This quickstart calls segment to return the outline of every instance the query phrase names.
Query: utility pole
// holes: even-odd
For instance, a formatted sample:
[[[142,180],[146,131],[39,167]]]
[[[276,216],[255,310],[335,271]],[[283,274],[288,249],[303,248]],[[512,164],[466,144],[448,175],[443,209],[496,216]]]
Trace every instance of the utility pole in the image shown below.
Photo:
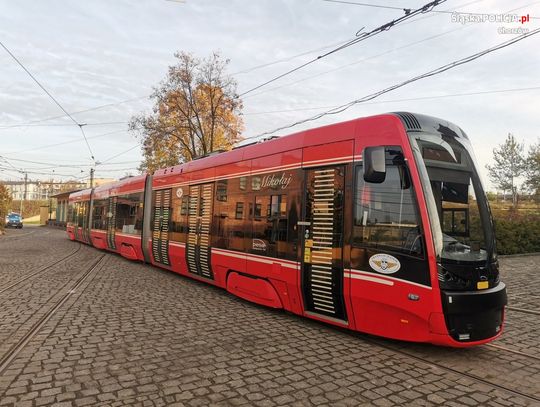
[[[26,171],[24,181],[24,201],[28,200],[27,199],[27,184],[28,178],[28,174]]]
[[[24,183],[24,193],[22,198],[20,201],[20,212],[21,220],[23,217],[23,201],[25,201],[27,197],[27,188],[28,174],[29,173],[25,172]]]
[[[54,180],[55,179],[51,178],[49,188],[49,222],[51,222],[52,218],[52,196],[54,189],[53,191]]]
[[[91,168],[90,171],[90,188],[93,188],[94,178],[94,170],[95,172],[94,168]]]

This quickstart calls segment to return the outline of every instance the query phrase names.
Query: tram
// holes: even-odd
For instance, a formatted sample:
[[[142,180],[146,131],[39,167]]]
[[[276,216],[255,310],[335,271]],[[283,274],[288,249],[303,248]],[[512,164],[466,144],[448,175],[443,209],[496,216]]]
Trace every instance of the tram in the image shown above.
[[[172,167],[70,194],[67,233],[69,238],[223,288],[234,295],[253,302],[353,330],[390,338],[464,348],[488,342],[501,335],[507,298],[505,284],[500,281],[493,223],[468,136],[456,125],[434,117],[408,113],[391,113],[343,122],[262,141]]]

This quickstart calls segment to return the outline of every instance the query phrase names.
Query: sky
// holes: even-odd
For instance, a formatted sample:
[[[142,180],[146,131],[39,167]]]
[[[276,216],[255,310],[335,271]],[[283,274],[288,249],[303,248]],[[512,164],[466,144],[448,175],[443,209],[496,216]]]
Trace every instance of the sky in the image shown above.
[[[361,2],[399,8],[391,9],[320,0],[136,0],[94,1],[58,0],[0,0],[0,40],[77,122],[82,124],[93,155],[99,163],[96,168],[96,178],[118,178],[128,173],[135,174],[141,159],[139,141],[126,125],[132,116],[151,111],[152,102],[148,97],[175,61],[174,52],[185,51],[202,58],[215,51],[231,61],[227,71],[237,80],[239,94],[312,59],[355,36],[358,31],[367,32],[404,15],[402,8],[417,9],[429,0],[366,0]],[[540,1],[447,0],[430,12],[410,19],[378,35],[326,57],[243,97],[244,137],[250,137],[312,116],[318,113],[378,91],[513,38],[519,34],[500,33],[501,27],[533,30],[540,27]],[[356,118],[394,111],[407,111],[432,115],[454,122],[468,134],[474,147],[484,182],[492,189],[485,166],[491,159],[493,150],[510,133],[527,146],[539,141],[540,85],[540,38],[538,34],[443,73],[408,85],[340,113],[275,133],[280,135]],[[93,160],[79,128],[4,50],[0,49],[0,180],[18,180],[26,170],[30,179],[57,180],[88,177]],[[529,22],[460,22],[449,12],[529,15]]]

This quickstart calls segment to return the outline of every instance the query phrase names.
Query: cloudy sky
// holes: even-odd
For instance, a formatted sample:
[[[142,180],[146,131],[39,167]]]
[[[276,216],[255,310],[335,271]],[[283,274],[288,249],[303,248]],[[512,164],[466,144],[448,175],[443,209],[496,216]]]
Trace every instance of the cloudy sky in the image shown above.
[[[239,94],[313,58],[339,43],[353,38],[358,30],[368,31],[403,15],[403,11],[318,0],[178,0],[92,0],[0,0],[0,40],[24,65],[84,128],[96,160],[104,163],[97,167],[97,177],[118,177],[136,168],[141,158],[136,137],[126,130],[131,115],[150,110],[151,103],[147,97],[174,61],[173,53],[179,49],[203,57],[218,49],[230,62],[229,71],[237,79]],[[452,21],[452,13],[434,12],[416,17],[377,36],[332,55],[245,96],[244,101],[245,138],[288,124],[377,91],[508,40],[516,35],[499,33],[500,27],[537,29],[540,21],[540,1],[448,0],[434,10],[495,14],[507,12],[531,17],[527,23],[461,23]],[[491,150],[511,132],[526,146],[538,141],[540,108],[540,34],[437,76],[414,83],[344,112],[277,133],[281,135],[306,128],[391,111],[411,111],[445,118],[461,126],[470,135],[486,182],[485,164],[491,159]],[[79,129],[11,57],[4,49],[0,48],[0,168],[0,179],[16,179],[21,176],[14,168],[27,171],[32,179],[86,177],[92,161]],[[371,4],[413,9],[426,4],[428,0],[365,0]]]

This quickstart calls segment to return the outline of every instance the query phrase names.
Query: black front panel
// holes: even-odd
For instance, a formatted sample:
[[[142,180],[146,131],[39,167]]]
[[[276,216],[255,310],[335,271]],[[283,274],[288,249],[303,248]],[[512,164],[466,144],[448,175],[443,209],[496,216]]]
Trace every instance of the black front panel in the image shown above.
[[[497,287],[481,291],[471,292],[445,291],[441,291],[443,307],[448,330],[451,336],[456,340],[462,342],[468,342],[481,340],[490,338],[494,336],[500,331],[503,320],[504,307],[507,303],[507,297],[505,283],[499,283]]]
[[[171,206],[171,189],[166,189],[164,190],[154,191],[153,202],[154,216],[152,224],[152,251],[155,262],[170,266],[169,251],[169,229]]]
[[[304,220],[300,223],[304,224],[302,269],[303,291],[306,311],[347,321],[343,300],[343,262],[342,255],[343,235],[344,171],[344,166],[313,169],[306,171],[306,190],[304,212]]]

